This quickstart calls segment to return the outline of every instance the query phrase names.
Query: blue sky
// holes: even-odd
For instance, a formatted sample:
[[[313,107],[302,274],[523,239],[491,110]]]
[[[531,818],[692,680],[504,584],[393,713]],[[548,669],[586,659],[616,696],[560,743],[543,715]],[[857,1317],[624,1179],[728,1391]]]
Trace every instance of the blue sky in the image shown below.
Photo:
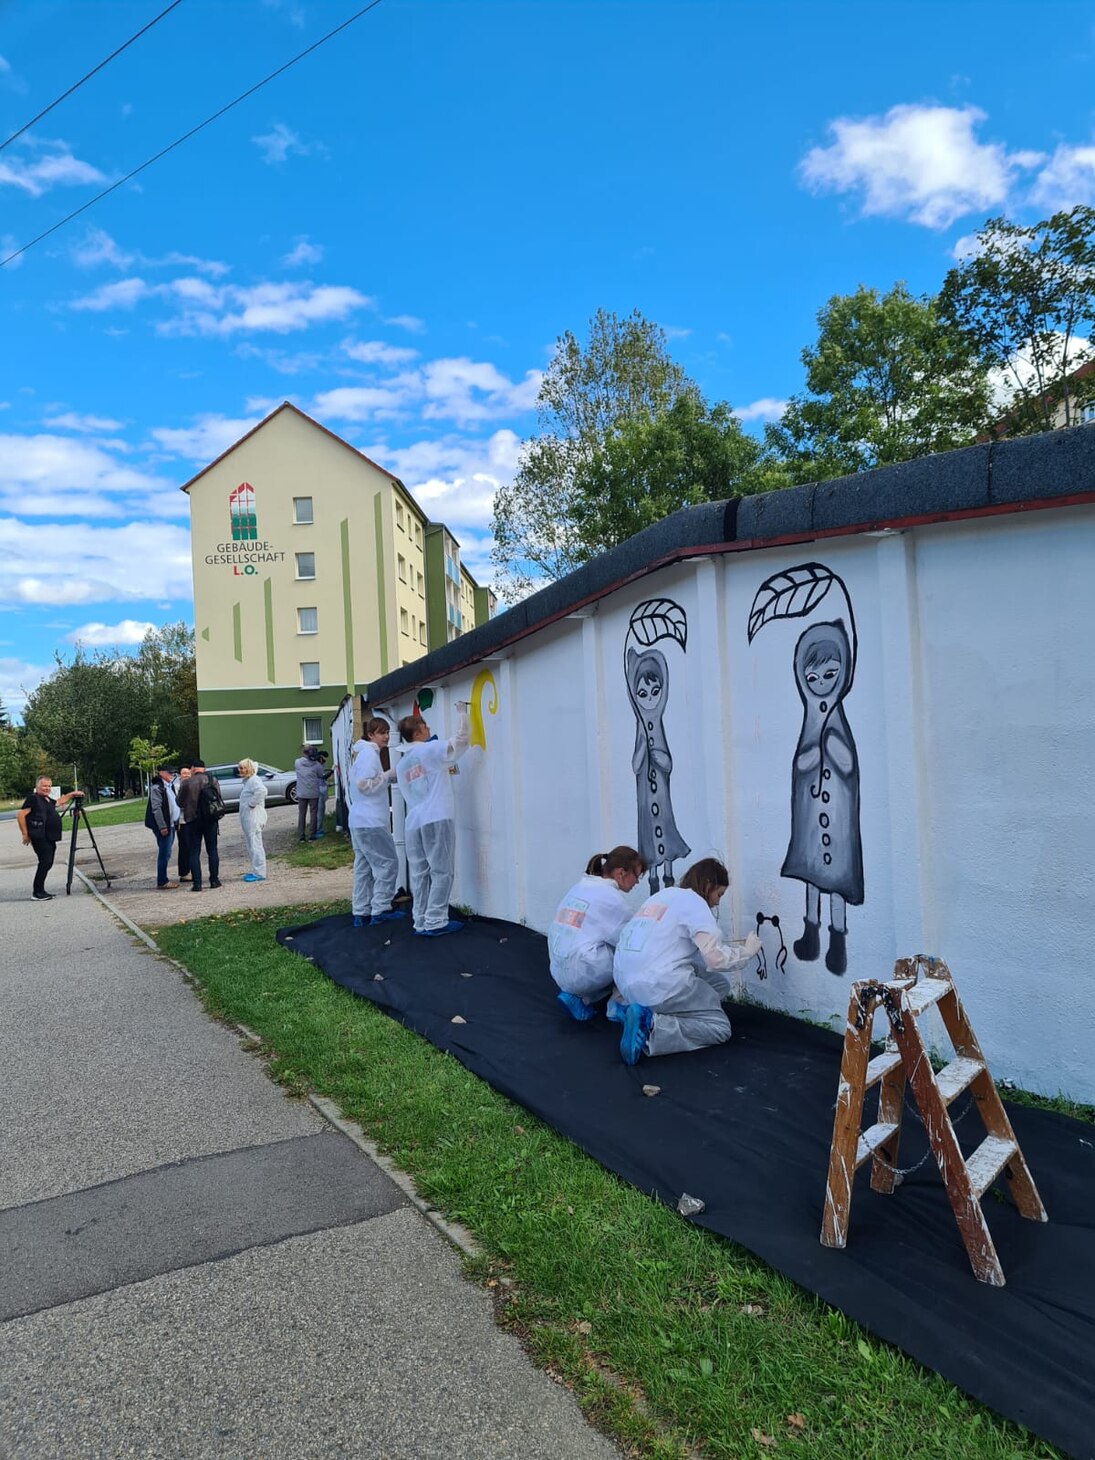
[[[756,430],[802,382],[800,354],[825,299],[863,284],[935,290],[965,238],[1000,211],[1026,221],[1095,197],[1095,6],[1087,3],[695,3],[691,0],[383,0],[377,9],[197,137],[0,272],[0,699],[15,713],[60,648],[133,644],[147,627],[191,615],[185,480],[286,397],[401,475],[429,511],[456,530],[472,570],[488,580],[490,500],[534,427],[535,385],[560,331],[580,334],[595,309],[640,310],[668,329],[673,353],[712,399],[727,399]],[[185,0],[163,21],[0,156],[0,235],[6,256],[353,13],[352,0]],[[7,0],[0,11],[0,134],[7,136],[164,7],[165,0]]]

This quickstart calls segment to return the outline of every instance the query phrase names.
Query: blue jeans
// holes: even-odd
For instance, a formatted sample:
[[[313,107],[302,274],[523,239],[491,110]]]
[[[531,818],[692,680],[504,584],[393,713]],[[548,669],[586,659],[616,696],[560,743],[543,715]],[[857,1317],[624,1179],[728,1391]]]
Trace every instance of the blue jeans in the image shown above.
[[[175,838],[175,832],[173,827],[163,836],[158,830],[154,832],[157,843],[157,886],[164,886],[169,880],[168,869]]]

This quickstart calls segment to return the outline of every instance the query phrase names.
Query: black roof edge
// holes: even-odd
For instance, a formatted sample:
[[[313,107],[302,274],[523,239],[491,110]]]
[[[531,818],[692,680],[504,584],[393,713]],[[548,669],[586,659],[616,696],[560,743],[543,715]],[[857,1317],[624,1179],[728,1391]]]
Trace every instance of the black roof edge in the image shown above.
[[[784,542],[1013,511],[1075,499],[1095,499],[1095,424],[1033,436],[980,444],[858,474],[743,498],[682,508],[448,644],[368,685],[365,701],[378,705],[498,653],[515,641],[582,608],[622,586],[705,548],[724,551],[779,545]]]

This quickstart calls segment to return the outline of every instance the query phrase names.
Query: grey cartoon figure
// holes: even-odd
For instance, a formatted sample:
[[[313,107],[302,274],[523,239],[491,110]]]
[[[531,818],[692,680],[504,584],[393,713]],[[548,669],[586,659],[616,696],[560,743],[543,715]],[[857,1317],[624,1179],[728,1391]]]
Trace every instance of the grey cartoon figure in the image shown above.
[[[860,780],[857,750],[842,704],[853,683],[853,655],[845,625],[839,620],[814,624],[799,637],[794,654],[795,682],[803,707],[803,722],[793,761],[790,841],[781,875],[802,881],[807,886],[803,935],[792,944],[795,957],[802,961],[814,961],[820,954],[821,894],[830,898],[829,943],[824,964],[834,975],[847,970],[846,906],[864,903],[864,881],[860,818]]]
[[[632,760],[632,768],[637,780],[638,850],[649,870],[649,886],[652,894],[659,890],[658,868],[662,867],[664,886],[674,885],[672,864],[674,859],[686,857],[691,850],[677,829],[671,800],[670,779],[673,765],[663,721],[669,689],[668,668],[665,656],[654,648],[640,652],[628,647],[626,659],[626,677],[629,697],[637,720],[636,742]]]

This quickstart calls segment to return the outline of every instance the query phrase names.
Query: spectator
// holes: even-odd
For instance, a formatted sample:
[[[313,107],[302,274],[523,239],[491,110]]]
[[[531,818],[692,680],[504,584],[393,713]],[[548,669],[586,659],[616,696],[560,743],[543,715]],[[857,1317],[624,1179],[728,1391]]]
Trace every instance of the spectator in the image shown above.
[[[189,779],[180,785],[177,798],[190,845],[191,892],[201,892],[202,885],[201,851],[204,843],[207,856],[210,888],[220,888],[218,836],[220,816],[224,814],[224,805],[219,782],[206,772],[204,762],[200,759],[193,762]]]
[[[45,891],[45,881],[54,861],[57,843],[61,840],[62,830],[60,811],[73,799],[81,800],[84,793],[77,790],[65,794],[55,803],[51,796],[52,782],[50,776],[40,776],[36,782],[34,791],[27,797],[16,816],[24,844],[32,847],[39,862],[33,882],[33,899],[38,900],[51,900],[53,895]]]
[[[177,878],[179,882],[190,880],[190,851],[188,830],[181,816],[176,826],[177,848]],[[180,766],[175,786],[176,801],[180,785],[190,778],[191,772],[190,764]]]
[[[178,887],[178,882],[169,880],[169,865],[180,813],[172,783],[175,772],[173,767],[161,766],[150,784],[145,824],[155,834],[157,842],[157,888],[161,890],[171,890]]]
[[[309,833],[307,829],[310,823],[310,836],[314,841],[318,834],[317,827],[323,779],[323,771],[319,760],[317,747],[306,744],[302,747],[302,754],[295,762],[298,815],[298,837],[300,841],[309,840]]]
[[[256,882],[266,879],[266,861],[262,832],[267,820],[266,806],[267,790],[265,783],[257,773],[257,766],[253,760],[246,758],[238,762],[238,770],[243,780],[239,797],[239,810],[241,830],[250,861],[250,869],[242,879],[247,882]]]

